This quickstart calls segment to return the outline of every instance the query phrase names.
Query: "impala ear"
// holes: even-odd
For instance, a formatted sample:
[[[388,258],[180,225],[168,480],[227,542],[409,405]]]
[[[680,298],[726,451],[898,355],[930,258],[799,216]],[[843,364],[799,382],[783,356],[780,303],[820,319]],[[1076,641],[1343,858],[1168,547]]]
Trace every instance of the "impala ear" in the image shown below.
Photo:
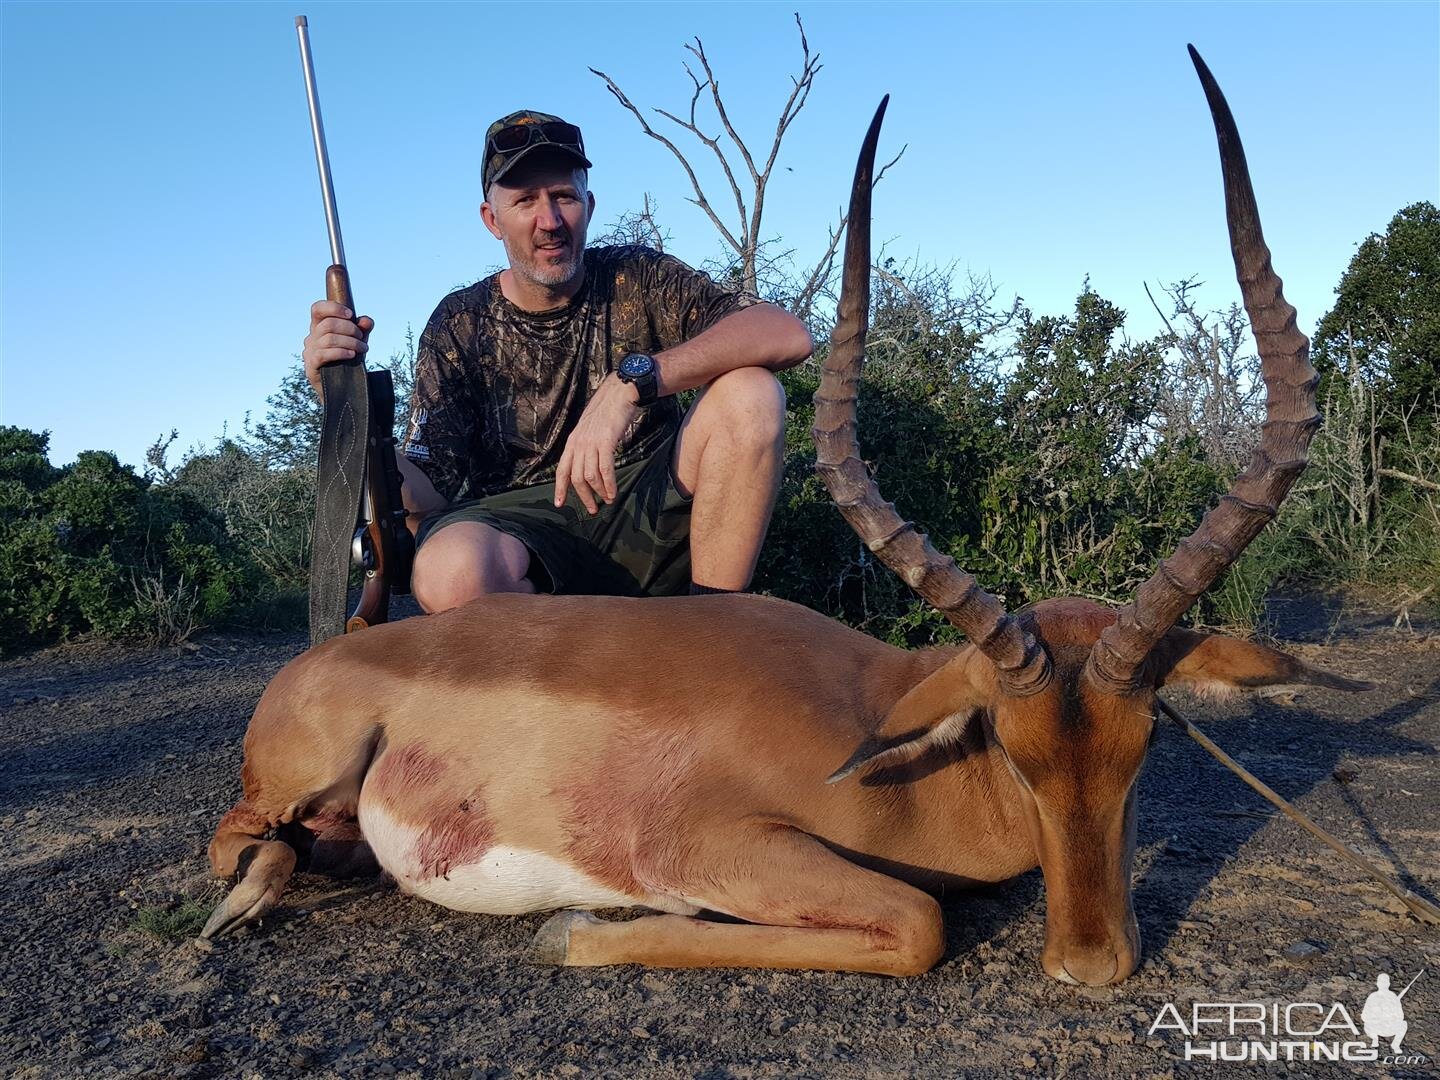
[[[993,667],[973,646],[967,648],[904,695],[874,732],[862,743],[845,763],[826,780],[827,784],[835,783],[866,767],[896,765],[913,760],[933,747],[959,741],[974,715],[993,700],[996,692]]]
[[[1201,693],[1226,697],[1245,690],[1286,685],[1313,685],[1348,691],[1373,690],[1373,683],[1346,678],[1309,665],[1279,650],[1229,637],[1176,628],[1169,631],[1155,650],[1159,686],[1187,686]]]

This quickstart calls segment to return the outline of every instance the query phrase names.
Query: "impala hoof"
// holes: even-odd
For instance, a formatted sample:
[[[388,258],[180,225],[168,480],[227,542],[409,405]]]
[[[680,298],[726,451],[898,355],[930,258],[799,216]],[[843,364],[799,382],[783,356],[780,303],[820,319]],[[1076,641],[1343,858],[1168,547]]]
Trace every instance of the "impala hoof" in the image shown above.
[[[296,865],[296,855],[293,849],[281,842],[265,841],[255,846],[253,855],[247,853],[248,865],[243,869],[241,879],[213,912],[199,935],[204,940],[231,933],[246,925],[255,923],[275,907]]]
[[[272,891],[253,887],[247,888],[243,881],[213,911],[199,935],[201,939],[207,940],[233,933],[246,926],[257,922],[274,907],[278,894]]]
[[[575,925],[596,925],[601,921],[586,911],[567,910],[558,912],[545,922],[535,936],[532,943],[533,958],[541,963],[563,965],[567,962],[570,934]]]

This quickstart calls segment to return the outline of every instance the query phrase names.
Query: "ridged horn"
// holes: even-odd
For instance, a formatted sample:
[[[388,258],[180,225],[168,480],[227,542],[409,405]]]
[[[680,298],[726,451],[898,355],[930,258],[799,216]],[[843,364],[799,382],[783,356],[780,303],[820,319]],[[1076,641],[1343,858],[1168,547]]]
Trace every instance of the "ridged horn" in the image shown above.
[[[1237,558],[1272,518],[1308,461],[1308,446],[1321,421],[1314,402],[1318,376],[1308,360],[1308,339],[1297,329],[1295,311],[1285,300],[1264,239],[1242,144],[1230,108],[1207,66],[1193,46],[1187,46],[1210,106],[1218,141],[1232,250],[1243,302],[1253,330],[1267,392],[1266,415],[1259,441],[1245,470],[1200,525],[1139,589],[1113,625],[1104,630],[1088,658],[1087,673],[1102,689],[1120,694],[1138,688],[1146,659],[1160,639]]]
[[[962,632],[996,665],[1003,690],[1015,697],[1036,693],[1048,683],[1051,669],[1048,655],[993,596],[981,589],[973,575],[961,571],[950,558],[937,552],[922,533],[898,515],[893,504],[884,501],[860,457],[857,439],[856,402],[868,322],[870,274],[871,195],[878,138],[889,95],[881,101],[868,131],[857,164],[850,202],[838,314],[815,403],[814,438],[817,450],[816,469],[844,517],[870,551]]]

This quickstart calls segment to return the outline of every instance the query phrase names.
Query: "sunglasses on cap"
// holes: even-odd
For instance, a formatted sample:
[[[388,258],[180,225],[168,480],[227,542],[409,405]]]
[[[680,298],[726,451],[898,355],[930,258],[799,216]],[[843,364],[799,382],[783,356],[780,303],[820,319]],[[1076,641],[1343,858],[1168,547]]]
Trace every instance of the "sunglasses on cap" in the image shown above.
[[[579,127],[560,121],[549,121],[539,123],[517,124],[500,129],[491,136],[490,144],[493,151],[500,154],[511,154],[535,144],[553,144],[585,154]]]

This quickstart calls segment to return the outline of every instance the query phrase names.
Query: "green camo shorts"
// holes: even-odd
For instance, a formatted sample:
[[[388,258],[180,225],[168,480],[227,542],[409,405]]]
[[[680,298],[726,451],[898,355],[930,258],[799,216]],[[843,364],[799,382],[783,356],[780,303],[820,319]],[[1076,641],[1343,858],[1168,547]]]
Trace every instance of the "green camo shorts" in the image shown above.
[[[438,530],[458,521],[481,522],[520,540],[532,554],[531,576],[539,589],[556,593],[631,596],[677,595],[687,592],[690,582],[689,531],[692,501],[677,488],[670,467],[676,439],[672,434],[651,456],[616,469],[617,500],[590,516],[572,489],[564,506],[554,507],[554,482],[527,487],[455,504],[424,519],[416,536],[420,547]],[[536,561],[546,574],[536,574]]]

